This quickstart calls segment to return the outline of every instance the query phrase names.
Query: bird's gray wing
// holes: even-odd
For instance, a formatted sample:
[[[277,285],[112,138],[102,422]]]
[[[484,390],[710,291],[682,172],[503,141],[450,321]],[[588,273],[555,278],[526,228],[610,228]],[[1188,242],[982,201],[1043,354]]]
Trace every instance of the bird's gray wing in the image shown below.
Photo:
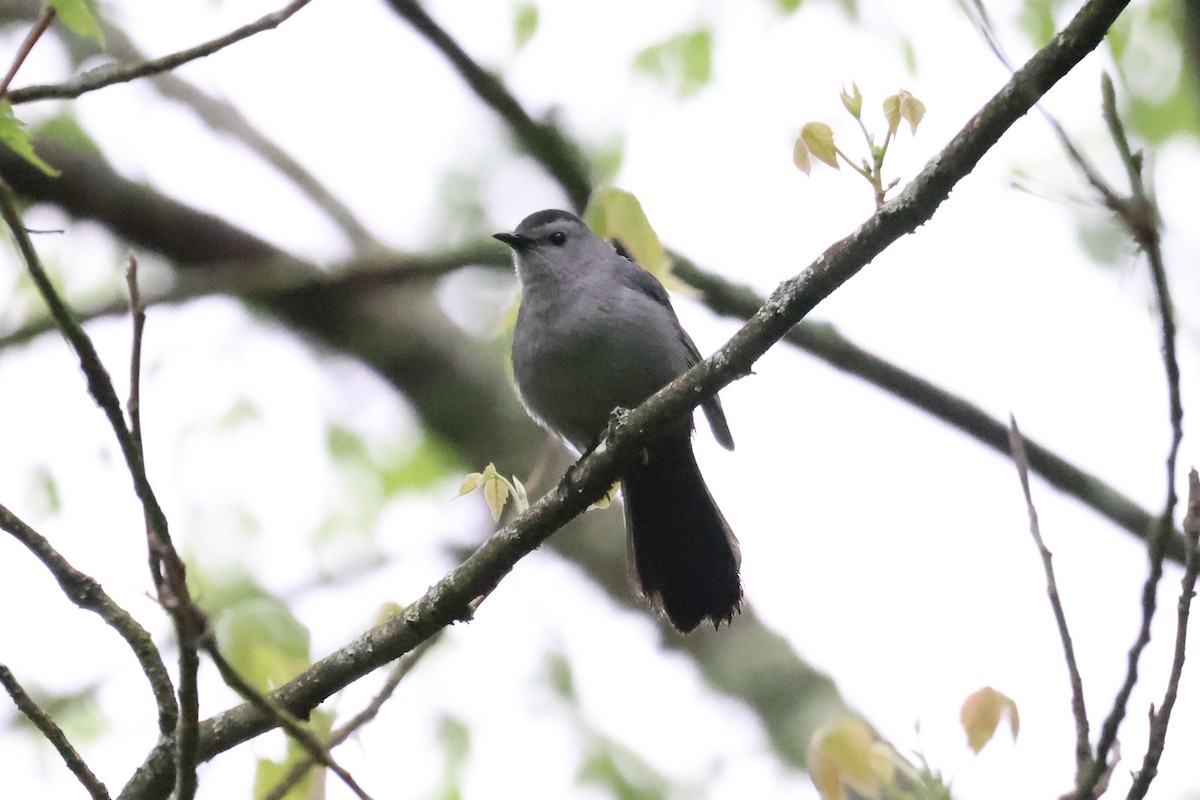
[[[686,359],[689,367],[699,363],[702,359],[694,342],[681,325],[671,303],[669,294],[662,284],[653,274],[638,266],[619,240],[614,240],[613,244],[617,253],[624,257],[626,263],[617,272],[618,279],[631,288],[645,295],[666,308],[686,349]],[[716,440],[727,450],[734,450],[734,442],[718,396],[714,396],[703,402],[701,406]]]

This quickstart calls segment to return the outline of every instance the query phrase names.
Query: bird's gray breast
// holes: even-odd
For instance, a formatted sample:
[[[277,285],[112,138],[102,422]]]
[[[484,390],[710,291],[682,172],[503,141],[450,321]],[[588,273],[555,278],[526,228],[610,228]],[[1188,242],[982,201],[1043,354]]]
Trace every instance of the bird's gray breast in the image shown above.
[[[539,421],[583,451],[593,445],[603,433],[614,407],[633,408],[687,368],[686,349],[670,310],[642,293],[608,284],[600,292],[582,287],[557,287],[557,291],[541,291],[537,285],[525,287],[514,335],[513,354],[514,375],[524,404]]]

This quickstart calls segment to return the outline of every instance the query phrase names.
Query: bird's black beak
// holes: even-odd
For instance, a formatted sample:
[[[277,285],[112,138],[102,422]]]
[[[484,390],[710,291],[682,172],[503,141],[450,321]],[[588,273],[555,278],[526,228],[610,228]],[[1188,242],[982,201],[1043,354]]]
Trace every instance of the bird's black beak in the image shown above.
[[[532,244],[533,240],[520,234],[505,232],[493,234],[493,238],[502,242],[518,253],[522,252]]]

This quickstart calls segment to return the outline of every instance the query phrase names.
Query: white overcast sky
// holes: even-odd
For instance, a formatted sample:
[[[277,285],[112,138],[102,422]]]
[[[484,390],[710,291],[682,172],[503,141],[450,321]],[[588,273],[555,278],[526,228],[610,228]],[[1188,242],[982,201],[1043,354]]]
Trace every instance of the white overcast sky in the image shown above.
[[[746,593],[756,612],[902,749],[921,749],[964,798],[1056,797],[1071,787],[1073,733],[1066,676],[1015,472],[1006,460],[872,388],[798,353],[779,347],[722,395],[739,448],[723,453],[700,426],[697,450],[710,485],[742,541]],[[569,131],[597,146],[624,132],[626,156],[617,184],[637,194],[664,242],[729,278],[768,292],[871,214],[868,187],[818,164],[808,179],[791,167],[791,141],[804,121],[830,121],[844,145],[860,145],[836,95],[853,78],[872,109],[900,86],[922,98],[929,111],[916,139],[902,132],[888,159],[892,175],[909,179],[1007,78],[954,4],[863,0],[861,21],[848,22],[832,3],[812,3],[785,19],[768,2],[542,3],[541,28],[519,55],[510,39],[513,3],[428,2],[429,11],[483,64],[497,69],[534,115],[556,109]],[[861,345],[1004,417],[1013,412],[1024,431],[1156,512],[1165,498],[1166,388],[1144,262],[1133,254],[1107,269],[1083,256],[1076,224],[1085,194],[1040,117],[1020,121],[924,227],[895,245],[813,313]],[[618,610],[570,566],[541,551],[518,566],[469,626],[456,628],[370,731],[338,753],[375,797],[431,797],[441,777],[437,716],[459,714],[474,734],[466,796],[604,797],[573,783],[581,755],[571,716],[540,683],[547,648],[569,654],[588,723],[618,738],[684,788],[678,797],[814,797],[807,779],[778,767],[750,714],[706,692],[691,665],[664,653],[647,621]],[[352,516],[355,497],[325,452],[324,425],[335,420],[390,448],[413,442],[413,415],[386,385],[354,364],[318,353],[224,299],[150,311],[144,396],[151,473],[186,550],[207,566],[250,562],[275,591],[302,583],[320,558],[299,545],[336,509]],[[494,229],[509,229],[529,212],[566,201],[528,159],[508,154],[505,132],[434,52],[377,0],[317,0],[279,28],[180,70],[180,75],[229,100],[331,187],[384,243],[406,249],[435,248],[441,177],[450,169],[480,181]],[[28,518],[161,637],[167,629],[147,595],[137,509],[110,437],[62,344],[47,337],[0,355],[0,500]],[[118,170],[324,264],[349,253],[337,230],[270,169],[140,83],[88,94],[72,106]],[[0,586],[27,610],[0,617],[0,658],[21,677],[62,692],[104,680],[101,701],[118,734],[84,744],[84,756],[117,791],[153,740],[149,701],[126,653],[107,628],[75,611],[23,550],[0,540]],[[1131,537],[1035,479],[1033,490],[1079,653],[1094,729],[1107,710],[1136,628],[1145,555]],[[484,526],[478,502],[453,499],[447,490],[394,503],[377,524],[394,562],[347,592],[310,592],[297,607],[319,658],[370,624],[383,601],[410,602],[448,567],[441,545],[477,541]],[[1151,157],[1180,313],[1185,412],[1199,413],[1195,202],[1200,160],[1195,143],[1165,145]],[[277,7],[275,2],[112,3],[104,6],[150,54],[163,54],[221,34]],[[637,50],[698,23],[717,30],[713,85],[682,103],[629,70]],[[1122,793],[1144,749],[1146,709],[1161,697],[1173,636],[1179,570],[1169,566],[1160,589],[1160,612],[1129,711],[1113,790]],[[66,230],[37,244],[80,291],[113,284],[121,252],[92,227],[37,208],[28,225]],[[1045,103],[1115,181],[1120,175],[1099,118],[1100,53],[1092,55]],[[1021,708],[1021,736],[968,757],[957,721],[961,700],[985,684],[1009,693]],[[1200,734],[1195,670],[1185,678],[1154,797],[1185,798],[1200,790],[1189,752]],[[26,785],[20,796],[75,796],[55,755],[0,729],[6,787]],[[271,735],[203,767],[201,797],[245,796],[256,757],[282,753],[282,738]],[[475,294],[460,279],[446,292],[454,311],[482,332],[496,328],[511,287]],[[715,349],[736,329],[685,298],[675,305],[703,351]],[[128,324],[113,320],[90,327],[123,393]],[[65,78],[66,60],[45,41],[15,84]],[[1016,2],[989,3],[1016,60],[1031,52],[1012,24]],[[37,474],[53,474],[64,508],[51,515],[37,503]],[[214,424],[242,401],[258,411],[253,422],[222,436]],[[1166,81],[1180,67],[1147,45],[1146,74]],[[206,715],[232,702],[206,673]],[[351,690],[337,708],[352,714],[372,684]],[[1180,474],[1198,461],[1195,435],[1184,440]],[[905,72],[900,38],[912,40],[918,71]],[[252,538],[235,521],[242,510],[258,521]],[[354,542],[327,550],[352,557]],[[20,109],[31,120],[53,107]],[[329,798],[349,796],[331,781]]]

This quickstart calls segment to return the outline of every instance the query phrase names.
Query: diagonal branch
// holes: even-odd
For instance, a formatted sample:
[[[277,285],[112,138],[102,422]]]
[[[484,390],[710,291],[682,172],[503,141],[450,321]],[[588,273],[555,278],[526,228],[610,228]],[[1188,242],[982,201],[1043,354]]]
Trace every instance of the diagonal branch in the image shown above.
[[[224,657],[216,645],[215,638],[206,635],[203,647],[216,666],[226,684],[257,709],[273,718],[278,725],[306,752],[313,763],[320,763],[333,771],[360,800],[372,800],[360,786],[350,773],[333,760],[328,748],[319,741],[314,733],[284,708],[249,684]]]
[[[1010,437],[1013,459],[1016,465],[1030,521],[1030,531],[1042,560],[1047,592],[1060,637],[1069,677],[1072,697],[1072,711],[1076,726],[1076,745],[1075,750],[1077,783],[1090,769],[1092,761],[1088,721],[1082,680],[1075,654],[1074,646],[1059,593],[1052,560],[1052,554],[1042,538],[1037,512],[1033,502],[1028,475],[1029,465],[1024,440],[1014,417],[1010,417]]]
[[[1137,680],[1140,657],[1149,642],[1151,623],[1157,607],[1157,588],[1162,576],[1166,542],[1173,537],[1175,511],[1178,501],[1175,483],[1178,452],[1182,439],[1182,406],[1174,314],[1161,249],[1156,205],[1142,178],[1143,158],[1132,151],[1122,123],[1117,113],[1112,81],[1106,76],[1102,79],[1103,111],[1112,139],[1125,166],[1131,194],[1126,198],[1108,187],[1077,153],[1072,155],[1107,207],[1114,212],[1147,257],[1160,318],[1162,353],[1168,388],[1168,415],[1171,431],[1171,438],[1166,459],[1166,499],[1163,512],[1147,532],[1150,568],[1142,590],[1142,620],[1135,640],[1128,653],[1126,674],[1101,729],[1093,767],[1076,794],[1083,800],[1099,795],[1097,788],[1109,768],[1108,759],[1126,712],[1128,701]],[[1147,754],[1140,779],[1136,782],[1131,797],[1144,794],[1157,768],[1157,758],[1152,747]],[[1161,721],[1163,737],[1169,717],[1169,710]]]
[[[567,477],[515,521],[498,531],[405,611],[376,626],[272,694],[273,700],[301,716],[322,700],[372,670],[408,652],[449,624],[469,619],[473,601],[489,593],[520,559],[607,491],[624,465],[635,459],[654,430],[682,416],[735,379],[750,372],[753,363],[820,302],[897,239],[927,221],[956,185],[1030,106],[1097,45],[1127,3],[1123,0],[1090,0],[1056,38],[1026,63],[904,190],[853,233],[832,246],[799,275],[783,283],[753,317],[727,344],[632,412],[622,416],[601,446],[579,461]],[[274,721],[257,709],[243,704],[203,723],[202,751],[206,759],[270,728]],[[155,749],[122,792],[124,799],[163,797],[169,787],[162,782],[170,763],[165,742]]]
[[[65,763],[94,800],[109,800],[110,796],[108,790],[87,765],[60,728],[50,717],[24,690],[11,671],[4,665],[0,663],[0,683],[12,699],[17,707],[38,729],[59,753]]]
[[[14,105],[45,99],[72,99],[104,87],[170,71],[191,61],[208,56],[253,35],[276,27],[308,4],[311,0],[294,0],[288,6],[216,39],[176,53],[152,60],[130,65],[107,65],[96,68],[62,84],[35,85],[11,91],[8,98]]]
[[[1157,772],[1157,767],[1165,747],[1168,724],[1176,701],[1186,654],[1190,609],[1195,597],[1195,589],[1200,568],[1200,560],[1197,556],[1197,547],[1200,542],[1200,474],[1193,468],[1189,474],[1189,488],[1188,511],[1183,524],[1188,543],[1188,550],[1177,608],[1177,618],[1174,653],[1166,690],[1161,704],[1157,711],[1151,709],[1149,744],[1141,768],[1136,774],[1128,796],[1129,800],[1138,800],[1144,796]]]
[[[401,682],[440,638],[439,632],[396,661],[380,690],[365,707],[332,733],[325,744],[328,749],[338,746],[378,715],[384,705],[392,696]],[[296,764],[267,792],[258,800],[284,800],[292,790],[319,761],[310,755]]]
[[[158,725],[160,733],[167,734],[173,730],[178,717],[178,709],[173,693],[174,689],[160,653],[148,632],[126,611],[111,598],[94,578],[76,569],[39,533],[24,522],[4,506],[0,504],[0,528],[8,532],[38,558],[54,577],[66,596],[79,607],[97,614],[124,639],[133,652],[149,682],[158,708]]]
[[[199,664],[196,645],[207,624],[205,617],[192,601],[186,583],[186,570],[170,538],[167,519],[149,483],[139,440],[126,424],[113,384],[90,339],[50,282],[16,208],[11,189],[0,179],[0,214],[16,242],[29,274],[64,336],[75,353],[87,382],[88,390],[107,418],[120,446],[144,512],[149,555],[149,564],[159,601],[173,621],[179,646],[179,713],[176,722],[176,800],[192,800],[196,790],[196,763],[198,727],[198,701],[197,675]],[[137,369],[140,344],[135,343],[133,369]],[[140,338],[140,327],[135,330]]]

